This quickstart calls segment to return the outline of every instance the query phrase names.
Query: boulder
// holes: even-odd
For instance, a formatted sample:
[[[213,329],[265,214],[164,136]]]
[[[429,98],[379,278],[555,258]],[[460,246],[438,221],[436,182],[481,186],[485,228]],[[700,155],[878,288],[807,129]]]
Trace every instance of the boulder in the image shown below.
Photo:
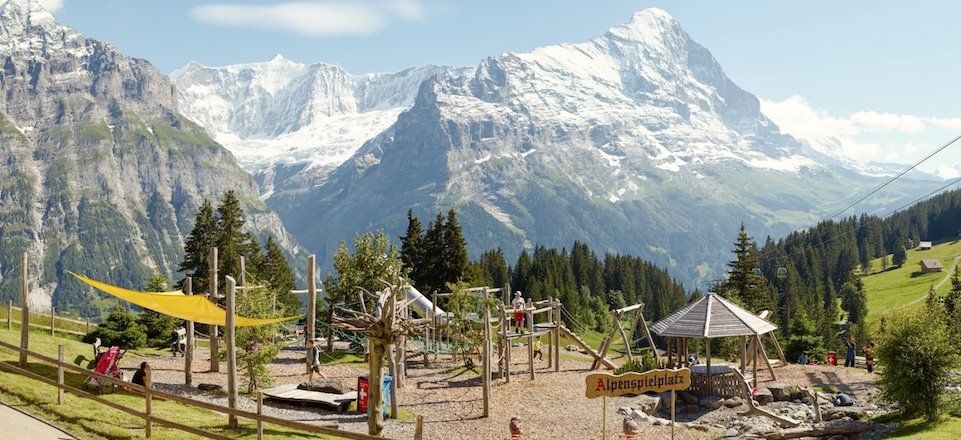
[[[726,399],[723,403],[724,406],[729,408],[733,408],[739,406],[745,402],[742,401],[744,400],[739,397],[731,397],[733,398]]]
[[[349,387],[345,385],[343,380],[334,378],[323,378],[321,379],[316,379],[312,381],[299,384],[296,389],[309,391],[313,391],[336,394],[345,394],[350,391],[351,391]]]
[[[723,398],[715,396],[708,396],[701,398],[699,402],[698,402],[700,406],[713,410],[719,409],[721,407],[724,400]]]
[[[198,390],[205,391],[219,391],[223,389],[223,386],[217,384],[201,383],[197,386]]]
[[[677,393],[677,398],[685,403],[690,404],[698,404],[699,398],[693,394],[685,391],[681,391]]]
[[[860,420],[868,417],[865,408],[853,406],[848,407],[835,407],[822,409],[822,416],[823,420],[827,421],[843,419],[843,418],[848,417],[854,420]]]
[[[647,414],[642,411],[638,410],[633,410],[630,415],[634,420],[648,422],[650,419],[650,415]]]
[[[788,401],[793,400],[793,396],[801,391],[796,384],[776,383],[772,383],[767,386],[767,388],[772,394],[774,401]]]
[[[617,414],[625,416],[629,415],[632,411],[630,407],[622,406],[624,407],[619,407],[617,410]]]
[[[573,345],[567,345],[566,347],[565,345],[565,350],[571,352],[575,352],[579,351],[579,348],[577,346]]]
[[[636,400],[634,407],[643,412],[649,415],[653,415],[657,410],[661,401],[659,397],[655,396],[645,395],[640,395],[635,398]]]
[[[754,400],[760,405],[766,405],[772,403],[774,400],[772,392],[766,388],[761,388],[756,391],[754,396]]]

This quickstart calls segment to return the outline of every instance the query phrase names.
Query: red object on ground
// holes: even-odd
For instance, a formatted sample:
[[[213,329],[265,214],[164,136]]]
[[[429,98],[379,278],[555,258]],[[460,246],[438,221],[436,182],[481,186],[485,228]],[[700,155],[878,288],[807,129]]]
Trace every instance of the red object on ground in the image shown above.
[[[369,383],[367,377],[362,376],[358,377],[357,398],[357,412],[362,413],[367,413],[368,407],[368,399]]]
[[[827,356],[827,364],[832,366],[836,366],[837,364],[837,354],[834,352],[829,352]]]

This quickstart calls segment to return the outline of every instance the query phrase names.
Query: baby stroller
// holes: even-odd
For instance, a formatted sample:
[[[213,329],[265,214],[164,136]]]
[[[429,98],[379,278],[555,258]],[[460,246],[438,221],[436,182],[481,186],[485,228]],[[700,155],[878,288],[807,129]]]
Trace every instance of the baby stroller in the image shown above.
[[[119,362],[127,350],[121,351],[120,346],[113,346],[99,356],[94,372],[104,375],[110,376],[121,381],[125,380],[123,371],[119,369]],[[96,375],[89,375],[82,384],[83,389],[87,390],[91,387],[95,388],[102,394],[105,388],[112,388],[115,384]]]

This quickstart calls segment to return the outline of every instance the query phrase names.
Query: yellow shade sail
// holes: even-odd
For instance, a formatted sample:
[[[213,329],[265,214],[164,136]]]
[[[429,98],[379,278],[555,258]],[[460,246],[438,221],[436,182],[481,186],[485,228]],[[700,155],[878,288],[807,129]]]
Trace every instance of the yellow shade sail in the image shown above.
[[[142,307],[167,315],[197,323],[224,326],[226,321],[226,311],[215,304],[202,295],[185,295],[181,292],[142,292],[126,289],[90,279],[72,272],[67,272],[81,281],[93,287],[106,293]],[[254,326],[272,324],[300,318],[300,316],[269,319],[258,319],[235,316],[235,325],[239,327],[246,326]]]

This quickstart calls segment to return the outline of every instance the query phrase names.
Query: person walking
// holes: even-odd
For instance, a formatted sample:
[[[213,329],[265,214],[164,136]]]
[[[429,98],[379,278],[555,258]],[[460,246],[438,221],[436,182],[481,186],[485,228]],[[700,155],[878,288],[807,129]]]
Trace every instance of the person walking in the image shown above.
[[[855,367],[856,347],[855,338],[851,335],[846,342],[846,350],[845,367]]]
[[[328,377],[320,371],[320,347],[316,345],[316,338],[310,338],[308,342],[308,358],[310,361],[310,367],[308,371],[308,382],[312,381],[314,373],[319,374],[323,379]]]
[[[176,328],[171,328],[170,331],[171,344],[172,356],[175,357],[177,356],[178,352],[180,352],[180,335]]]

